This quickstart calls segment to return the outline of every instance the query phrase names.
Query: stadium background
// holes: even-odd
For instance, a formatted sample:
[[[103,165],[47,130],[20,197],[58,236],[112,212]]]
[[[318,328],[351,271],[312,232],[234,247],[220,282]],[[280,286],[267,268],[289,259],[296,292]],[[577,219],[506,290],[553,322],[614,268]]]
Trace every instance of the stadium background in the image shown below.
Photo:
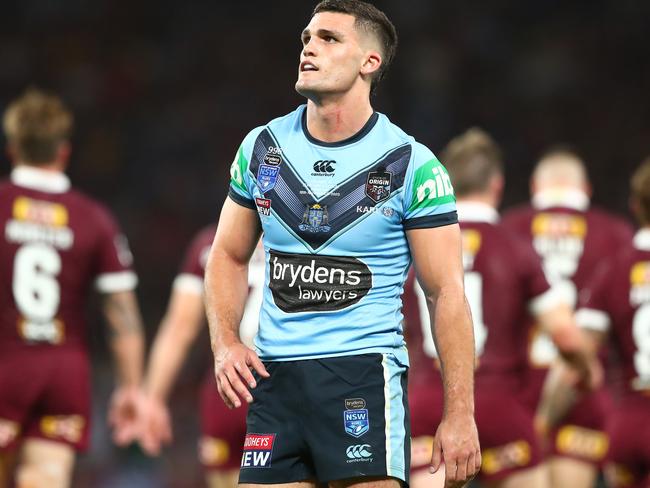
[[[215,219],[226,193],[229,165],[241,139],[251,128],[290,111],[303,100],[292,90],[296,77],[300,33],[315,2],[292,0],[235,2],[94,0],[17,0],[4,2],[0,19],[0,109],[31,84],[60,93],[76,113],[73,156],[69,172],[76,186],[104,201],[115,211],[131,242],[140,279],[139,294],[150,340],[164,311],[171,282],[188,241],[197,229]],[[650,152],[650,62],[650,44],[647,37],[650,2],[627,0],[450,1],[411,0],[374,2],[388,13],[398,28],[400,44],[396,61],[374,100],[374,106],[437,153],[452,136],[474,124],[487,129],[504,146],[507,180],[504,207],[527,199],[528,177],[536,157],[551,144],[570,143],[585,157],[595,186],[595,202],[627,214],[627,181],[634,167]],[[121,451],[110,445],[104,420],[106,403],[112,384],[112,375],[96,307],[91,307],[94,343],[94,424],[91,449],[78,465],[75,487],[201,487],[201,475],[195,455],[197,430],[196,385],[210,357],[205,336],[172,396],[176,442],[159,461],[146,459],[136,447]],[[2,154],[2,175],[9,173],[9,162]]]

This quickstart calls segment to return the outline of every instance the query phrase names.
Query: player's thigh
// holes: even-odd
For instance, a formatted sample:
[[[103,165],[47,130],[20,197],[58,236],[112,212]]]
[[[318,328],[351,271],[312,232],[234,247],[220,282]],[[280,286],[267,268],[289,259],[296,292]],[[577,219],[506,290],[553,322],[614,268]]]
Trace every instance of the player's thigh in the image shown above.
[[[476,392],[476,419],[481,443],[482,465],[480,476],[481,481],[490,483],[504,480],[514,473],[532,468],[541,462],[541,449],[538,438],[533,425],[533,415],[531,411],[518,401],[511,391],[492,388],[479,387]]]
[[[26,439],[21,448],[19,463],[16,474],[17,488],[68,488],[71,484],[71,480],[75,458],[75,451],[67,444],[39,439]]]
[[[328,484],[330,488],[402,488],[403,481],[395,478],[381,477],[364,477],[362,478],[354,478],[332,481]]]
[[[554,485],[550,484],[547,470],[542,465],[538,465],[528,469],[515,472],[511,474],[507,477],[501,480],[489,482],[483,481],[481,485],[485,488],[551,488],[569,486],[573,487],[575,485]]]
[[[435,473],[430,473],[428,469],[418,469],[411,472],[410,479],[410,488],[444,488],[445,474],[444,464],[442,464],[439,470]]]
[[[574,406],[566,417],[561,423],[551,434],[550,458],[565,458],[569,460],[581,461],[583,463],[566,463],[566,466],[573,466],[578,471],[582,465],[581,473],[588,471],[585,464],[591,464],[593,473],[598,472],[603,464],[608,450],[609,440],[606,431],[606,421],[612,414],[611,400],[608,393],[604,390],[599,390],[586,395]],[[564,471],[565,464],[561,464],[560,473]]]
[[[552,457],[547,462],[550,477],[552,486],[571,486],[571,488],[592,488],[596,481],[599,471],[598,465],[574,459],[562,457]]]
[[[211,471],[207,471],[205,477],[207,488],[234,488],[238,486],[239,469],[231,469],[229,470]]]

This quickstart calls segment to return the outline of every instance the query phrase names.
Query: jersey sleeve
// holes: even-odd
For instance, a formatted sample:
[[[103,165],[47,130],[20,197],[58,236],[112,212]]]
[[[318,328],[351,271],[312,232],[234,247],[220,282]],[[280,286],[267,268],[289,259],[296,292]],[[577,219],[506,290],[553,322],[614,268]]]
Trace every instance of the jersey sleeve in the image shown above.
[[[98,246],[97,253],[95,287],[100,293],[110,293],[133,290],[137,285],[138,278],[132,268],[133,259],[126,236],[122,232],[113,216],[106,210],[100,208],[96,217],[96,221],[99,226]]]
[[[611,264],[607,263],[602,263],[593,274],[588,287],[583,290],[580,294],[579,301],[579,308],[575,316],[578,326],[587,329],[594,330],[600,332],[607,332],[611,324],[611,319],[608,311],[607,302],[607,294],[610,289],[608,278],[611,274]]]
[[[228,195],[236,204],[252,209],[256,208],[252,190],[255,183],[255,176],[250,173],[249,165],[255,148],[255,143],[259,134],[263,128],[259,127],[250,132],[245,138],[238,149],[230,168],[230,183]]]
[[[204,279],[206,261],[214,232],[202,231],[192,241],[185,254],[182,265],[173,283],[173,289],[187,293],[202,295],[204,287],[203,285]]]
[[[418,143],[414,143],[412,160],[406,173],[403,215],[402,223],[405,230],[419,228],[433,228],[453,224],[458,222],[454,192],[449,175],[446,169],[428,148]]]

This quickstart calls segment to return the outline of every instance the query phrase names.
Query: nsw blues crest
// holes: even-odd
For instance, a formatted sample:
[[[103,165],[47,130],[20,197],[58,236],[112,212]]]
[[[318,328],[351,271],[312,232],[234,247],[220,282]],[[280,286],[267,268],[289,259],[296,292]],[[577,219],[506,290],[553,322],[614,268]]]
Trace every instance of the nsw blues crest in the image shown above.
[[[329,224],[329,216],[327,206],[322,206],[318,204],[307,205],[304,212],[302,221],[298,226],[301,231],[313,233],[325,232],[329,232],[331,228]]]

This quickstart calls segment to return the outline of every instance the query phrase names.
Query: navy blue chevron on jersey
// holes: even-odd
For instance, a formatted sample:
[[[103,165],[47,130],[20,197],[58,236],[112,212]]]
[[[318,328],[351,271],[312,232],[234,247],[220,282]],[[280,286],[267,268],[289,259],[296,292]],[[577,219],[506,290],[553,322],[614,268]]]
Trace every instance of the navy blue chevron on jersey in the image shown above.
[[[306,106],[302,105],[292,113],[251,131],[241,145],[231,167],[230,198],[239,204],[257,211],[263,228],[263,242],[266,254],[266,285],[256,346],[262,360],[288,360],[370,353],[394,353],[406,363],[407,359],[401,327],[401,296],[404,282],[411,259],[405,230],[457,224],[455,199],[447,171],[430,151],[389,121],[385,115],[375,112],[360,132],[345,141],[327,144],[313,138],[306,128]]]

